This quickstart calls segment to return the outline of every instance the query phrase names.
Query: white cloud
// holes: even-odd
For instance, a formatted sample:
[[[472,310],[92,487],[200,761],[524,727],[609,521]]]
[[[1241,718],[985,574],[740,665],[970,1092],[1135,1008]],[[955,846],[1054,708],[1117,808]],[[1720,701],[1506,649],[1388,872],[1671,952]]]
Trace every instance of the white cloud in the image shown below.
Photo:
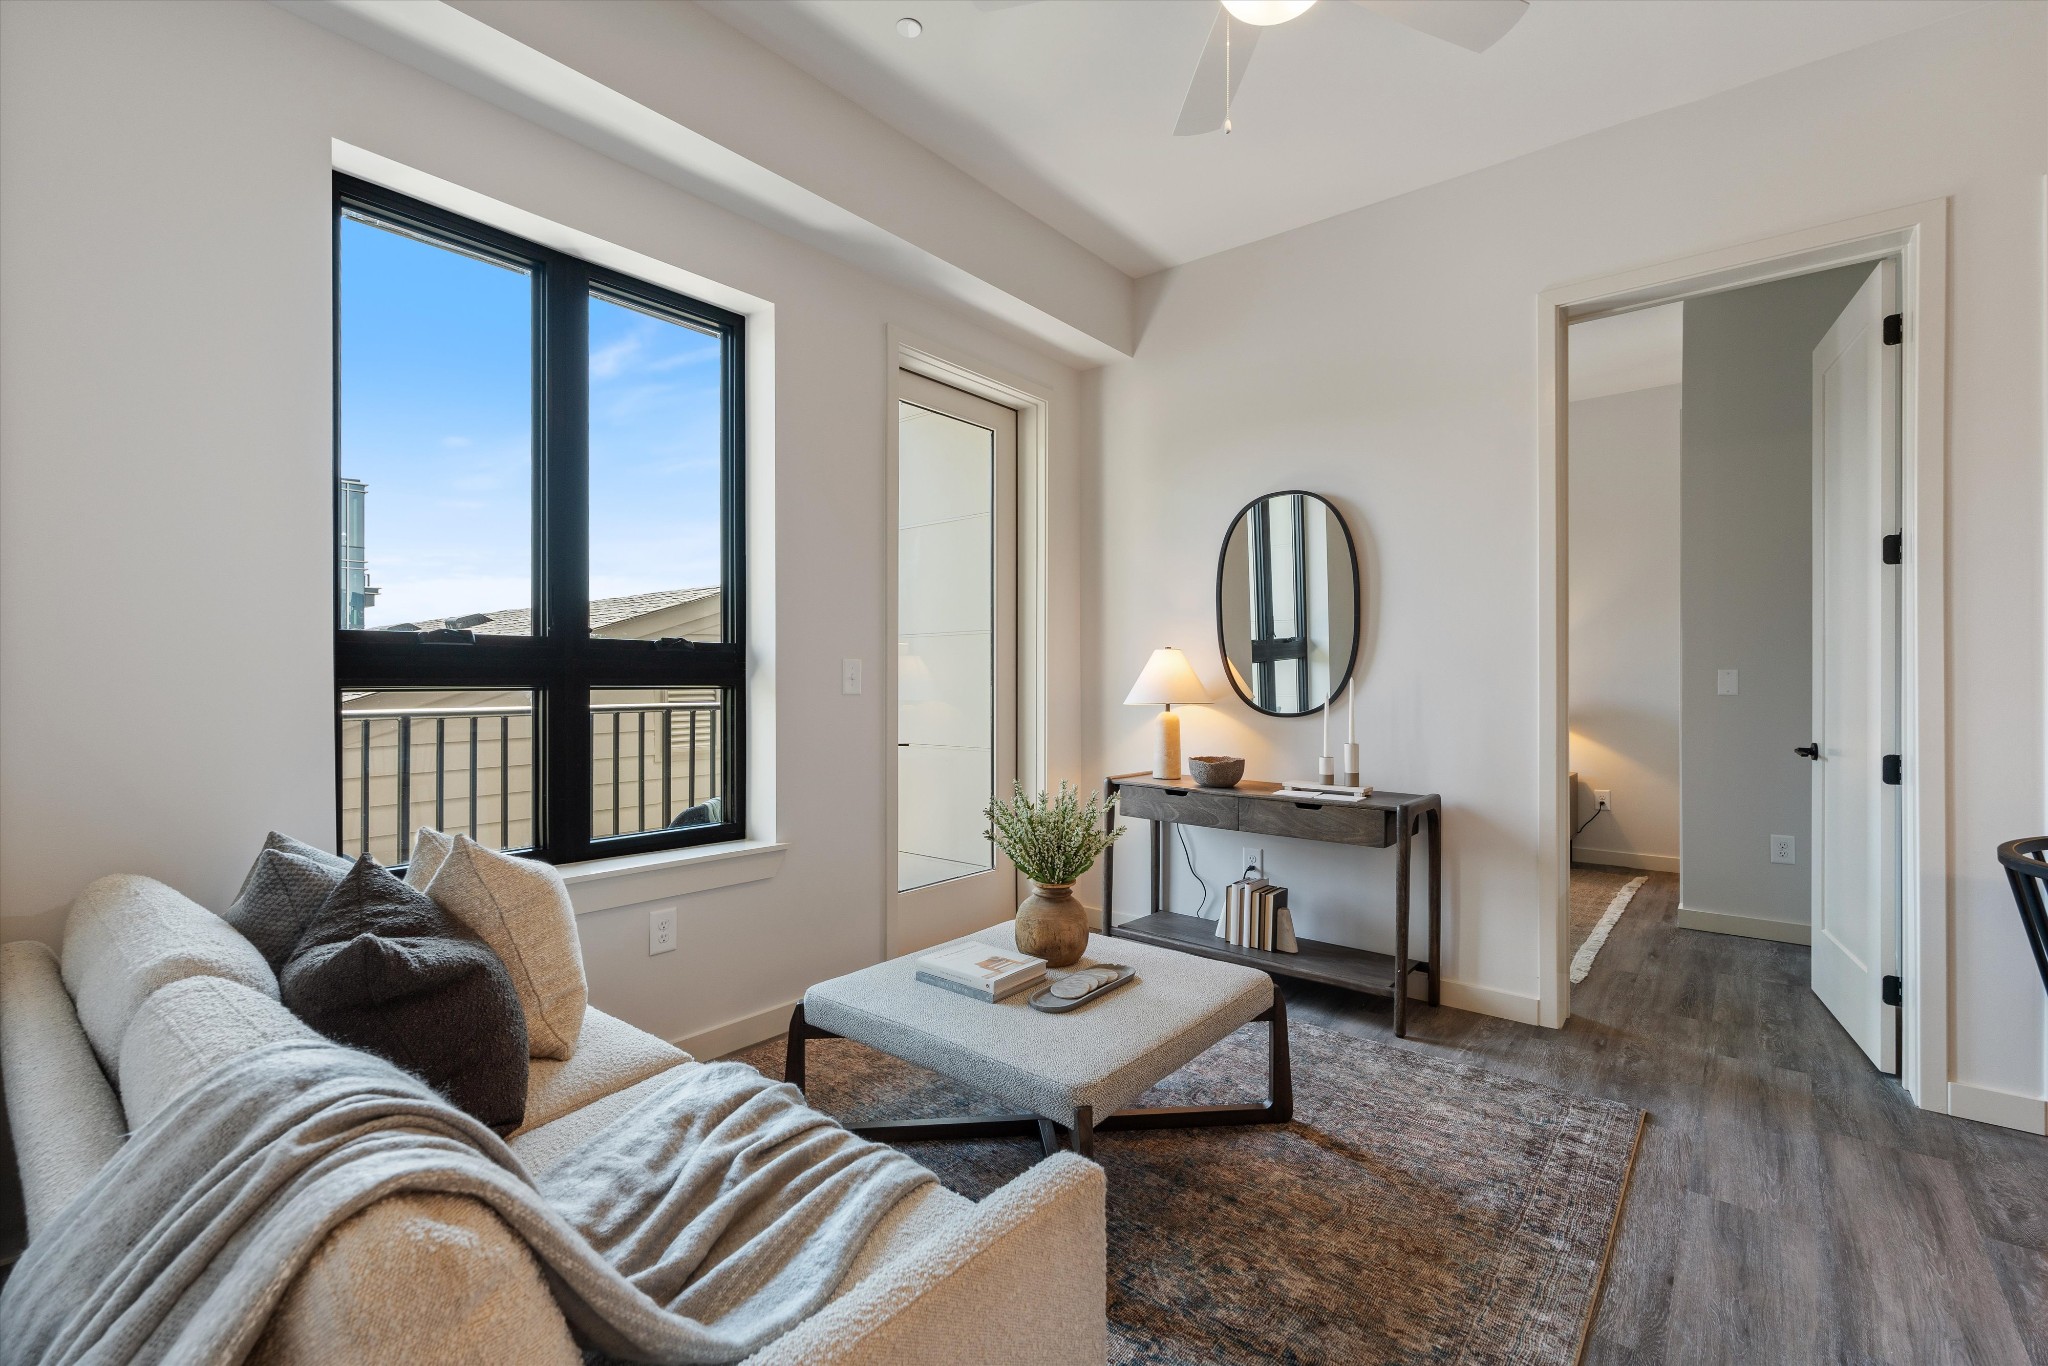
[[[640,331],[636,331],[592,352],[590,359],[590,372],[593,378],[609,378],[622,372],[632,358],[642,347],[644,337]]]

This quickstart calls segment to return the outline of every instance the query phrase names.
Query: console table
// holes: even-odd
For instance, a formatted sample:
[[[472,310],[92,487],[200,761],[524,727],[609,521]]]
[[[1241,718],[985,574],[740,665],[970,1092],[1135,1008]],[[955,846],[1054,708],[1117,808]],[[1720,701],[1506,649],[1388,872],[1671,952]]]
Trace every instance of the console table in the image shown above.
[[[1198,787],[1190,781],[1167,781],[1140,773],[1107,778],[1104,799],[1118,801],[1105,818],[1112,830],[1119,815],[1151,821],[1149,914],[1121,925],[1113,924],[1114,844],[1103,854],[1105,933],[1261,969],[1276,977],[1313,981],[1351,990],[1392,996],[1395,1036],[1406,1036],[1409,973],[1426,972],[1428,1005],[1441,1003],[1440,796],[1377,791],[1362,802],[1317,802],[1277,796],[1282,784],[1246,780],[1229,789]],[[1169,911],[1164,904],[1162,865],[1166,858],[1167,827],[1175,824],[1395,850],[1395,950],[1392,956],[1298,937],[1299,954],[1238,947],[1216,937],[1213,920]],[[1415,960],[1408,954],[1412,841],[1425,831],[1428,836],[1427,891],[1427,959]]]

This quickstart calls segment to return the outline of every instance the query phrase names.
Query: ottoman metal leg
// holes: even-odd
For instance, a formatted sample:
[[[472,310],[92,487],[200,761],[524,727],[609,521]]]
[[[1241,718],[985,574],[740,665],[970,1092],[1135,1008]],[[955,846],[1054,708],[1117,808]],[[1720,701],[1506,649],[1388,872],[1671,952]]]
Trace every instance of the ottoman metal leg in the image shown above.
[[[1293,1111],[1291,1064],[1284,998],[1276,982],[1272,1006],[1254,1020],[1269,1023],[1269,1062],[1268,1095],[1265,1103],[1143,1107],[1121,1110],[1097,1122],[1090,1106],[1077,1107],[1072,1128],[1040,1116],[1025,1114],[993,1116],[918,1118],[847,1125],[852,1132],[879,1141],[894,1142],[1036,1135],[1048,1157],[1060,1149],[1063,1134],[1080,1155],[1093,1158],[1095,1133],[1102,1130],[1207,1127],[1290,1123]],[[791,1018],[786,1051],[785,1079],[802,1090],[805,1079],[805,1044],[809,1039],[842,1037],[808,1023],[800,1003]]]
[[[1092,1125],[1096,1131],[1141,1128],[1171,1128],[1225,1126],[1290,1123],[1293,1115],[1293,1096],[1284,997],[1276,983],[1272,1007],[1254,1020],[1269,1022],[1269,1066],[1268,1099],[1262,1104],[1235,1104],[1145,1107],[1119,1111]]]

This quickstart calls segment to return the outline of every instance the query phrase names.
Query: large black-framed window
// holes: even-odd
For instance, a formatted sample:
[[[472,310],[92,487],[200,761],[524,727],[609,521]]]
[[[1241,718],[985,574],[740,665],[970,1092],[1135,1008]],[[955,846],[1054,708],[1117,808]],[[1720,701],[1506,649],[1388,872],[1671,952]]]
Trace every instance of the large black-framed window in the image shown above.
[[[745,833],[746,748],[744,320],[741,316],[339,173],[334,186],[336,659],[339,849],[405,863],[414,826],[430,824],[559,863],[737,839]],[[522,605],[478,602],[478,611],[371,626],[363,606],[376,601],[377,554],[365,546],[365,496],[374,528],[380,491],[344,466],[349,315],[343,304],[344,224],[368,226],[525,276],[530,292],[530,500],[530,601]],[[592,311],[622,310],[715,347],[717,427],[716,585],[606,599],[592,589],[592,451]]]

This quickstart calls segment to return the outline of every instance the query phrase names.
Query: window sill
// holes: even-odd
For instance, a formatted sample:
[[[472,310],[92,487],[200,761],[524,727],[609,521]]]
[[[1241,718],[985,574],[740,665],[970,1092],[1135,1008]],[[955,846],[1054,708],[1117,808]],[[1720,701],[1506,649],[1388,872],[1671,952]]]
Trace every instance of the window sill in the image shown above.
[[[775,842],[747,840],[714,845],[594,860],[559,867],[575,911],[578,916],[667,897],[685,895],[772,878],[779,872],[788,844]]]

